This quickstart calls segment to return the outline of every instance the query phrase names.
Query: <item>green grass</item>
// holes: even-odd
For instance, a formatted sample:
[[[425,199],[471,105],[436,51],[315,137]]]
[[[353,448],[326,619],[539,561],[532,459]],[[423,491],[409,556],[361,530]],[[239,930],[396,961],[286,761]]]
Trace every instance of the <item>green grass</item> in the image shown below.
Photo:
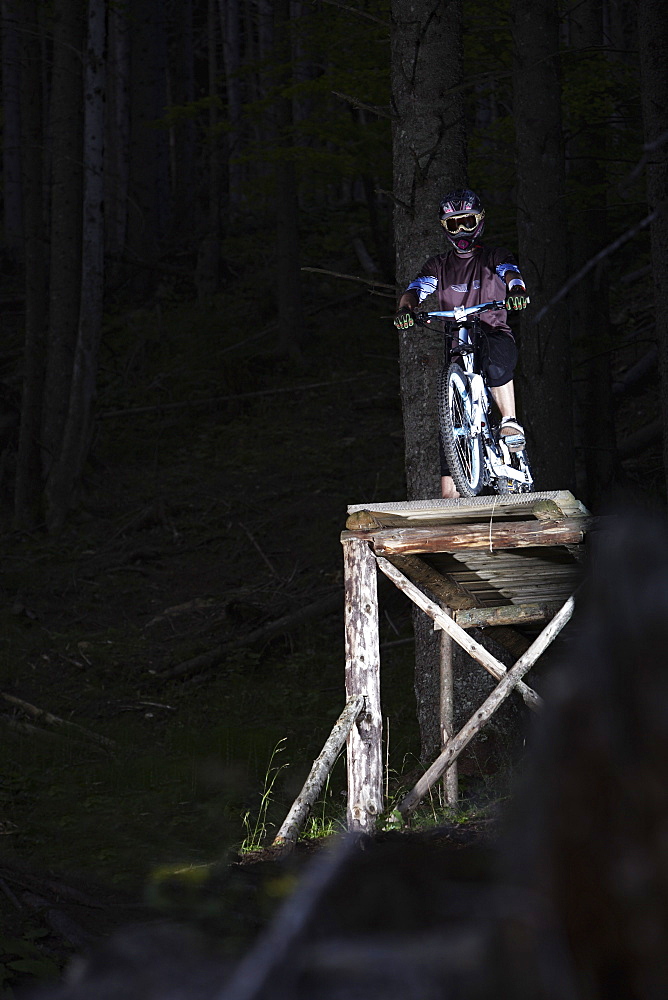
[[[259,805],[255,811],[247,810],[242,819],[242,823],[246,832],[239,849],[243,853],[248,853],[260,850],[266,845],[268,835],[267,820],[268,812],[276,782],[282,770],[287,767],[287,763],[276,763],[277,756],[285,750],[285,736],[277,743],[272,752],[265,774]]]

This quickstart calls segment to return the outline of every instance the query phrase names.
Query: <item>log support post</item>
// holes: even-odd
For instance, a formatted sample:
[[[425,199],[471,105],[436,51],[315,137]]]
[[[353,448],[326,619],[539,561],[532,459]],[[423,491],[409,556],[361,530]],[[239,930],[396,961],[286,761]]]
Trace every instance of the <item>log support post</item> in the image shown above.
[[[364,833],[372,833],[378,816],[383,810],[382,719],[380,696],[380,667],[376,560],[368,541],[354,537],[345,537],[342,542],[344,553],[346,688],[347,700],[361,693],[365,700],[364,708],[357,718],[347,739],[348,804],[347,821],[349,830]]]
[[[447,632],[441,630],[440,643],[440,696],[439,700],[441,744],[441,748],[445,749],[450,739],[455,735],[454,728],[454,645],[453,640]],[[448,806],[456,806],[458,799],[458,767],[456,761],[445,772],[443,780],[445,801]],[[451,609],[446,607],[442,609],[446,614],[451,615]]]

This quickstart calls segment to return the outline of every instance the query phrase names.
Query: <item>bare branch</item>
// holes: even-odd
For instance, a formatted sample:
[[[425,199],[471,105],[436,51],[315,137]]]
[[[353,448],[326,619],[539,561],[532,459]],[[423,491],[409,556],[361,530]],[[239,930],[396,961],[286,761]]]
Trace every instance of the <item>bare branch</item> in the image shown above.
[[[668,130],[656,139],[643,145],[643,155],[629,176],[627,183],[636,179],[649,160],[650,154],[654,152],[668,141]]]
[[[327,3],[334,6],[381,25],[389,30],[391,26],[389,22],[357,8],[346,5],[335,0],[322,0],[323,3]]]
[[[361,283],[372,286],[376,288],[382,288],[394,290],[395,286],[372,279],[368,279],[357,276],[345,274],[321,268],[311,267],[302,267],[301,270],[306,272],[326,274],[330,276]]]
[[[390,120],[396,117],[391,111],[389,105],[381,106],[371,105],[361,101],[353,96],[347,95],[337,91],[332,91],[333,94],[355,107],[359,109],[368,111],[373,114]]]
[[[124,409],[104,411],[97,414],[97,419],[106,419],[135,414],[164,411],[189,407],[205,406],[227,401],[287,393],[295,393],[312,389],[341,384],[371,377],[368,373],[359,373],[361,374],[347,378],[288,387],[284,387],[211,397],[201,399],[134,407]]]
[[[655,210],[646,216],[636,225],[627,231],[593,257],[573,276],[566,282],[552,298],[538,313],[534,319],[534,323],[539,323],[549,310],[566,296],[570,290],[582,280],[597,264],[615,251],[649,225],[658,217],[659,211]]]

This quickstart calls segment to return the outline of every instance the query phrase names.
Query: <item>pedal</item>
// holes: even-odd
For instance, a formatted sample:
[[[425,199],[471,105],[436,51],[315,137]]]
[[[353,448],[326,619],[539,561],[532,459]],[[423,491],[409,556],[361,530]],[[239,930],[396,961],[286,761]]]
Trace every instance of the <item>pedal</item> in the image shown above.
[[[510,435],[503,435],[500,440],[504,442],[509,451],[516,453],[522,450],[525,446],[525,439],[523,435],[517,434],[512,434]]]

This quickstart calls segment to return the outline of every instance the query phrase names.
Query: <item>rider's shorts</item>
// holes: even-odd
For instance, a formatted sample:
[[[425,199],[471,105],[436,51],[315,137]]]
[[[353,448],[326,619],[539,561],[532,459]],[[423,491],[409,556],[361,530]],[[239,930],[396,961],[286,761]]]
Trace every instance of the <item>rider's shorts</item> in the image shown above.
[[[517,346],[512,335],[482,322],[481,327],[482,335],[480,345],[482,365],[485,371],[487,383],[492,388],[502,386],[513,379],[518,356]]]

